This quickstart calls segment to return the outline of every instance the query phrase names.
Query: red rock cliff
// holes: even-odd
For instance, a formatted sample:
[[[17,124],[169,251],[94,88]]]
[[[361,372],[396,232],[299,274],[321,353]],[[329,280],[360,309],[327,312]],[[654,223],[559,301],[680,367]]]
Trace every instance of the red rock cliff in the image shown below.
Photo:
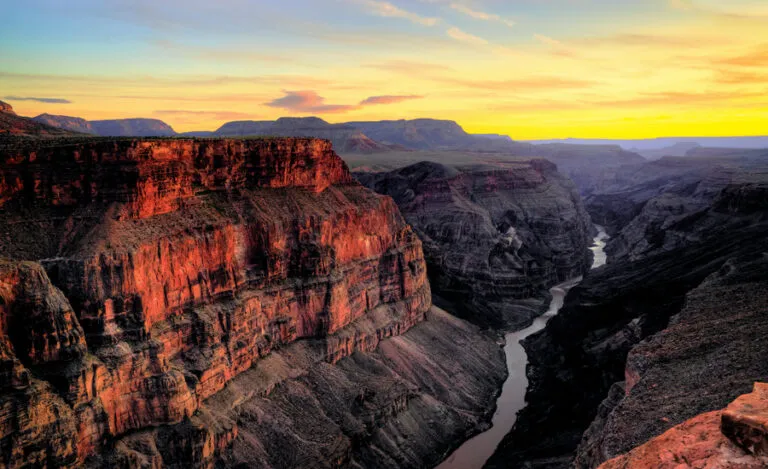
[[[431,302],[421,244],[389,198],[379,196],[353,182],[346,167],[326,141],[307,139],[259,140],[89,140],[62,145],[38,144],[3,150],[0,173],[0,257],[41,262],[45,269],[34,263],[7,262],[0,267],[0,362],[5,390],[0,398],[0,444],[17,452],[0,467],[28,467],[38,461],[56,461],[55,466],[78,466],[128,432],[163,424],[187,421],[208,398],[275,348],[303,338],[324,342],[325,359],[332,363],[358,350],[373,350],[382,338],[403,333],[423,318]],[[212,454],[236,436],[236,428],[212,430],[197,419],[173,430],[195,437],[176,448],[200,466],[212,465]],[[25,417],[16,402],[33,394],[44,409]],[[372,327],[352,327],[373,314]],[[174,441],[167,431],[154,436]],[[47,441],[52,433],[67,441]],[[27,431],[18,422],[24,421],[36,429]],[[25,456],[34,447],[35,460]],[[27,367],[40,379],[31,379]]]

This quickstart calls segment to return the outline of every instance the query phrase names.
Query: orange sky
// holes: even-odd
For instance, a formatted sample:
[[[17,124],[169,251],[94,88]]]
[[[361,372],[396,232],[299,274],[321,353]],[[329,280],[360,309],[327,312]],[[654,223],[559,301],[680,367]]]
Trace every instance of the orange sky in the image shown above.
[[[664,136],[767,135],[768,107],[768,1],[652,0],[619,2],[603,0],[518,0],[514,1],[388,0],[224,0],[219,2],[127,0],[59,2],[55,0],[32,0],[12,6],[0,37],[0,98],[12,104],[19,114],[33,116],[44,112],[88,118],[154,117],[166,121],[178,131],[214,130],[228,120],[264,120],[290,115],[317,115],[332,122],[427,117],[455,120],[473,133],[506,133],[517,139],[576,137],[635,138]]]

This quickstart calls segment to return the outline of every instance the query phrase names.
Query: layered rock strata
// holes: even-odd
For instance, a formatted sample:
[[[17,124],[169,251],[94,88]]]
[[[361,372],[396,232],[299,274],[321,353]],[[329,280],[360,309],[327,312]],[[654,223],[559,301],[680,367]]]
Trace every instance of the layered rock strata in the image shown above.
[[[591,265],[591,224],[574,185],[548,161],[535,159],[508,163],[452,166],[423,162],[384,174],[356,173],[359,180],[376,191],[393,197],[406,219],[422,239],[433,291],[442,298],[449,300],[457,313],[479,324],[520,330],[543,310],[551,286],[582,275]]]
[[[487,405],[504,377],[503,357],[492,339],[439,313],[407,339],[394,339],[423,321],[431,304],[421,244],[389,198],[377,196],[355,182],[327,141],[307,139],[228,140],[120,140],[92,139],[68,143],[17,143],[4,148],[0,170],[0,257],[9,258],[0,267],[3,384],[0,420],[3,467],[78,467],[84,465],[130,467],[201,467],[244,462],[235,450],[258,439],[262,448],[280,448],[289,432],[309,431],[291,413],[304,398],[318,400],[314,432],[332,435],[333,446],[314,454],[315,443],[297,438],[291,451],[328,456],[329,465],[360,458],[373,447],[382,425],[407,425],[408,419],[453,410],[455,417],[431,438],[421,436],[425,457],[437,460],[454,439],[485,421]],[[442,355],[461,355],[456,341],[438,346],[442,332],[462,332],[477,350],[448,365],[437,364]],[[251,452],[248,464],[266,467],[295,467],[300,461]],[[445,389],[456,374],[464,376],[465,388]],[[256,408],[265,398],[273,401],[266,415]],[[353,368],[358,360],[372,360],[371,368]],[[300,396],[283,394],[301,385]],[[338,402],[322,401],[347,394],[349,398]],[[398,343],[404,350],[385,354]]]

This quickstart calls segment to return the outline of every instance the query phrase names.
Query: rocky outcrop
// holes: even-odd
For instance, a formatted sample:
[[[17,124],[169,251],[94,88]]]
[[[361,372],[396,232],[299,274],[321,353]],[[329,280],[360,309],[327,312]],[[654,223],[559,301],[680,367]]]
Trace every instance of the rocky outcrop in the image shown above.
[[[0,113],[10,114],[12,115],[16,115],[15,111],[14,111],[12,106],[6,102],[0,101]]]
[[[423,321],[431,303],[421,244],[389,198],[378,196],[356,183],[327,141],[304,139],[231,140],[127,140],[89,139],[64,145],[36,142],[4,148],[0,168],[0,256],[11,259],[0,268],[3,382],[0,445],[14,449],[2,463],[7,467],[31,467],[45,460],[52,466],[206,467],[246,458],[230,448],[249,447],[258,439],[261,449],[283,445],[289,432],[331,436],[330,462],[361,457],[409,430],[420,441],[419,456],[404,456],[405,468],[437,460],[454,440],[485,422],[487,409],[504,375],[503,356],[492,338],[438,312],[410,338],[395,339]],[[276,467],[297,467],[294,459],[273,460],[273,452],[249,453],[249,464]],[[408,422],[420,417],[434,420],[446,413],[454,415],[448,424],[435,426],[427,436]],[[318,418],[302,421],[291,413],[315,398]],[[259,407],[267,398],[271,419],[283,419],[278,432],[266,427]],[[302,436],[291,449],[311,453],[319,446]],[[460,356],[463,349],[474,350],[456,361],[440,362],[442,356]],[[463,346],[442,333],[467,336]],[[356,370],[353,364],[361,359],[368,364]]]
[[[543,159],[491,165],[449,166],[425,162],[388,173],[367,173],[355,174],[363,183],[376,191],[393,197],[401,211],[423,241],[433,290],[438,296],[451,302],[456,313],[479,324],[505,328],[520,329],[542,312],[551,286],[582,275],[590,266],[591,224],[573,184],[559,173],[554,165]]]
[[[742,178],[764,178],[753,168],[749,175],[744,174],[712,196],[705,191],[692,193],[712,202],[685,216],[685,207],[673,217],[684,216],[661,231],[681,242],[657,245],[634,258],[624,256],[595,271],[570,292],[563,309],[542,334],[528,339],[525,344],[530,361],[528,403],[512,433],[508,434],[488,467],[567,467],[575,460],[576,467],[595,467],[610,458],[626,452],[699,413],[720,409],[768,373],[762,351],[765,326],[763,318],[768,267],[764,253],[768,252],[768,210],[760,183],[747,183]]]
[[[730,468],[755,469],[768,467],[768,454],[765,446],[768,439],[768,428],[765,424],[765,414],[768,407],[768,392],[764,383],[756,383],[753,393],[741,396],[723,411],[715,411],[703,414],[674,427],[668,431],[626,454],[602,464],[599,469],[622,469],[627,468],[646,469]]]
[[[331,124],[317,117],[309,117],[305,118],[281,118],[275,121],[239,121],[226,123],[213,134],[221,137],[244,136],[269,136],[308,137],[321,138],[330,140],[337,151],[344,153],[367,153],[387,151],[391,148],[373,140],[354,126],[342,124]]]

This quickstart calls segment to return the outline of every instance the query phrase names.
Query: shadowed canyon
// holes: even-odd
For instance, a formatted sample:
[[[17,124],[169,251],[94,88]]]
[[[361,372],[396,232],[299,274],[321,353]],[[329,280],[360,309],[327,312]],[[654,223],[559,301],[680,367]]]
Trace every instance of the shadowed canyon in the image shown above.
[[[469,134],[454,122],[425,119],[331,124],[319,118],[283,118],[272,121],[232,121],[215,131],[181,134],[155,119],[90,120],[45,114],[29,120],[2,102],[0,122],[0,468],[532,468],[768,468],[768,238],[768,149],[659,142],[522,142],[499,136]]]

